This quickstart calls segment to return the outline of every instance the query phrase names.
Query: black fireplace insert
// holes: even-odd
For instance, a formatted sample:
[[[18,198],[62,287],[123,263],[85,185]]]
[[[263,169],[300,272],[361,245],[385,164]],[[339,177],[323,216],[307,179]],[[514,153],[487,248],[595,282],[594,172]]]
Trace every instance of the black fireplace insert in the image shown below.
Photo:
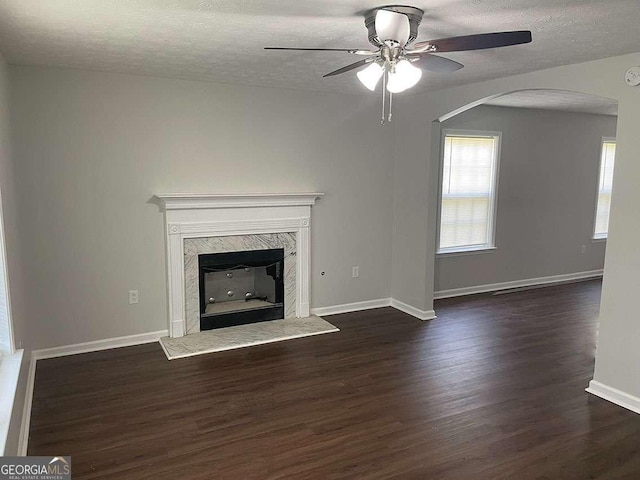
[[[271,249],[199,255],[200,329],[205,330],[284,318],[284,249]]]

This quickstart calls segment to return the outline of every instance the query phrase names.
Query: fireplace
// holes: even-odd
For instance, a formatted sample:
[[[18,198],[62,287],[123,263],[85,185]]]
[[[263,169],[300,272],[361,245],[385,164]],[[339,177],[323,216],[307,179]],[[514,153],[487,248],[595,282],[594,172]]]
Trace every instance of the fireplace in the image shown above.
[[[237,307],[251,307],[251,316],[258,315],[257,302],[262,301],[260,315],[274,315],[273,319],[305,318],[309,316],[310,280],[310,249],[311,207],[322,193],[268,193],[264,194],[158,194],[154,198],[164,212],[167,253],[167,283],[169,299],[169,333],[172,338],[198,333],[203,329],[246,322],[247,312]],[[200,271],[200,256],[206,265],[209,255],[245,253],[270,250],[284,250],[277,257],[264,259],[223,257],[208,265],[210,272]],[[260,285],[261,280],[269,281],[275,290],[264,293]],[[279,279],[273,264],[283,258],[280,271],[283,278]],[[249,282],[229,286],[225,278]],[[211,272],[210,282],[216,282],[208,287],[206,281],[200,277]],[[244,272],[244,268],[259,269],[261,272]],[[244,300],[247,293],[251,294],[253,302]],[[253,281],[243,277],[250,273]],[[233,277],[226,277],[226,273],[233,273]]]
[[[284,247],[274,249],[202,254],[198,255],[200,319],[200,331],[244,324],[285,318],[284,276],[285,260]]]

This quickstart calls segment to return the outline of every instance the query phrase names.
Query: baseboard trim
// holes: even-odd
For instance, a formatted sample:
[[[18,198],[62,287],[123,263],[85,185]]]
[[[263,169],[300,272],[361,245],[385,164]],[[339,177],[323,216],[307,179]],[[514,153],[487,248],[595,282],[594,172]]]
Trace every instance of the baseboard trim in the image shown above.
[[[28,451],[28,444],[32,407],[35,379],[36,363],[36,359],[32,351],[29,362],[30,361],[26,383],[25,399],[18,445],[18,456],[26,456]]]
[[[328,307],[312,308],[311,313],[320,317],[325,316],[360,311],[379,308],[386,307],[391,305],[391,298],[384,298],[382,299],[378,299],[331,306]]]
[[[421,320],[431,320],[437,318],[434,310],[430,310],[428,311],[419,309],[403,302],[399,301],[395,299],[391,299],[391,306],[396,309],[412,316]]]
[[[428,320],[435,319],[436,315],[433,310],[425,311],[404,303],[392,298],[383,298],[374,300],[344,304],[327,307],[315,308],[311,309],[311,313],[320,317],[338,314],[354,312],[385,307],[389,306],[422,320]]]
[[[514,288],[560,283],[575,280],[584,280],[594,278],[602,277],[604,270],[588,271],[544,277],[540,277],[527,279],[468,287],[438,291],[434,292],[434,299],[441,299],[483,293],[492,292]]]
[[[168,336],[168,329],[159,331],[120,337],[106,339],[45,349],[34,350],[33,354],[36,360],[52,358],[77,354],[93,352],[110,349],[156,342],[163,336]]]
[[[629,410],[640,415],[640,398],[629,394],[613,387],[608,386],[600,382],[593,380],[591,380],[587,389],[585,390],[589,393]]]

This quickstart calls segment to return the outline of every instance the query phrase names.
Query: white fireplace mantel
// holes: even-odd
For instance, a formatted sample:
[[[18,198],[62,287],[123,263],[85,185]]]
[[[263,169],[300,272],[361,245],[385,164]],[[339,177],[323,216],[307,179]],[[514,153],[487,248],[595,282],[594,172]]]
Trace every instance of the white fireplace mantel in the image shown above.
[[[158,194],[154,196],[158,201],[164,210],[196,209],[227,208],[268,207],[291,206],[312,206],[318,198],[322,197],[324,193],[250,193],[248,194]]]
[[[309,317],[310,281],[310,223],[311,207],[323,193],[313,193],[257,194],[156,194],[154,199],[164,212],[167,253],[167,270],[169,305],[169,329],[171,337],[181,337],[187,333],[186,322],[185,271],[184,246],[184,239],[244,235],[254,235],[292,232],[296,234],[296,284],[295,307],[296,317]]]

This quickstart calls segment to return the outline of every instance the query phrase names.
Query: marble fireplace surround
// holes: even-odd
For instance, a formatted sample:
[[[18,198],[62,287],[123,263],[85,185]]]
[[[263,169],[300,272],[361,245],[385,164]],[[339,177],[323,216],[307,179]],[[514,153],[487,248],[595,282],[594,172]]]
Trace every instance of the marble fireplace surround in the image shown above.
[[[185,288],[186,318],[186,334],[196,333],[200,331],[200,303],[198,255],[203,254],[284,248],[284,292],[285,318],[293,318],[297,317],[296,306],[296,234],[292,232],[280,233],[223,236],[199,238],[184,238]]]
[[[208,194],[158,194],[154,197],[164,212],[167,255],[167,270],[169,309],[169,331],[172,338],[199,332],[199,297],[197,267],[197,256],[202,253],[220,253],[233,251],[284,248],[285,252],[285,317],[309,317],[310,279],[310,223],[311,207],[323,193],[292,193],[287,194],[240,194],[230,195]]]

